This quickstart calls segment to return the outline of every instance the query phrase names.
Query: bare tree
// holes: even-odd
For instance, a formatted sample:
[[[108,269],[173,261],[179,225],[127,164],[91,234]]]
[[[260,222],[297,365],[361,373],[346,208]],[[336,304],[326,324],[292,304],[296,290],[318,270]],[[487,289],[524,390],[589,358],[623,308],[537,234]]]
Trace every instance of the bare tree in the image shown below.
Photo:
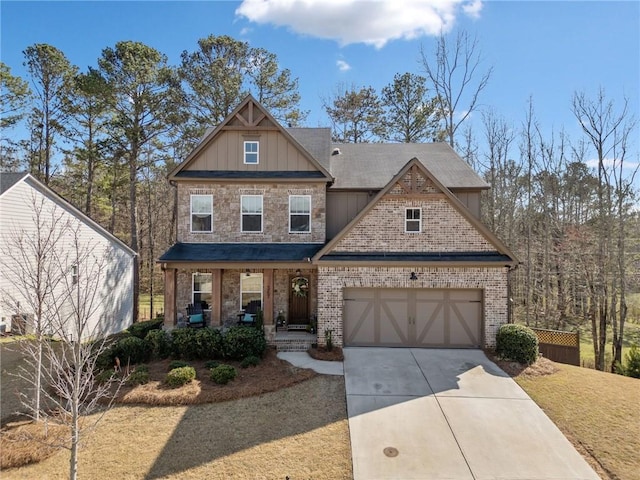
[[[625,268],[613,268],[614,228],[624,223],[625,205],[630,197],[631,189],[622,178],[622,171],[630,133],[635,129],[636,121],[629,112],[628,101],[624,99],[621,111],[616,111],[613,100],[607,99],[604,89],[600,88],[595,99],[590,99],[583,92],[574,94],[573,99],[572,110],[589,142],[595,151],[597,163],[597,187],[596,191],[597,215],[595,219],[597,248],[594,258],[594,272],[589,277],[590,306],[589,315],[591,320],[596,369],[605,370],[605,351],[607,336],[607,325],[616,323],[619,348],[614,345],[614,356],[621,358],[621,342],[627,310],[624,292],[622,296],[622,306],[618,312],[618,298],[617,293],[619,286],[625,282]],[[624,229],[621,238],[618,233],[617,242],[618,265],[624,264]],[[618,204],[617,214],[619,221],[615,223],[616,203]]]
[[[455,148],[455,135],[461,125],[478,106],[479,95],[488,84],[492,71],[492,66],[483,72],[480,71],[481,61],[481,53],[478,48],[477,38],[471,36],[465,31],[460,31],[452,41],[442,33],[438,39],[435,50],[432,57],[421,47],[421,62],[434,91],[439,113],[445,124],[445,130],[450,145]]]

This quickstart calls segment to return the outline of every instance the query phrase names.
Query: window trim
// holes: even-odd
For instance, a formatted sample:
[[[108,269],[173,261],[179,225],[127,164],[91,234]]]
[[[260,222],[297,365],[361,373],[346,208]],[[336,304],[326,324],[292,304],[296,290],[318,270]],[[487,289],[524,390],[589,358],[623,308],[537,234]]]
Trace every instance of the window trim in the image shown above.
[[[405,233],[417,234],[422,232],[422,207],[406,207],[405,210],[404,222],[405,224]],[[412,219],[407,218],[407,213],[410,209],[411,210],[415,211],[416,209],[419,213],[419,219],[412,218]],[[418,230],[410,230],[407,228],[409,222],[415,222],[418,222]]]
[[[251,294],[258,293],[260,294],[260,301],[261,309],[263,309],[264,303],[264,277],[263,273],[249,273],[249,274],[240,272],[240,277],[239,302],[239,309],[243,311],[243,294],[247,293]],[[260,291],[243,291],[243,279],[251,278],[253,277],[260,278]]]
[[[211,306],[213,299],[212,293],[213,289],[213,276],[211,272],[192,272],[192,280],[191,284],[192,290],[191,299],[191,303],[195,305],[195,297],[196,293],[201,294],[209,294],[211,300],[207,302]],[[195,287],[195,279],[196,275],[204,275],[209,276],[210,279],[211,291],[201,290],[196,291],[194,287]]]
[[[240,210],[240,229],[241,233],[263,233],[264,225],[264,196],[260,194],[252,194],[250,195],[241,195]],[[249,213],[245,214],[243,211],[243,199],[250,197],[260,197],[260,230],[244,230],[243,219],[245,215],[257,215],[257,213]]]
[[[245,140],[243,143],[243,160],[244,164],[251,165],[259,165],[259,141],[255,140]],[[255,154],[256,158],[256,162],[251,162],[247,161],[247,154]],[[256,152],[246,150],[248,145],[256,145]]]
[[[213,194],[190,194],[190,233],[213,233]],[[210,226],[210,230],[193,230],[193,214],[194,216],[193,207],[193,197],[209,197],[210,212],[209,214],[211,218]]]
[[[312,202],[311,195],[303,195],[293,194],[289,196],[289,234],[306,234],[311,233],[311,222]],[[291,227],[292,225],[292,215],[294,215],[292,212],[292,200],[294,197],[299,198],[307,198],[308,200],[309,211],[305,214],[303,213],[296,213],[295,215],[301,216],[306,215],[308,216],[308,230],[302,231],[293,231]]]

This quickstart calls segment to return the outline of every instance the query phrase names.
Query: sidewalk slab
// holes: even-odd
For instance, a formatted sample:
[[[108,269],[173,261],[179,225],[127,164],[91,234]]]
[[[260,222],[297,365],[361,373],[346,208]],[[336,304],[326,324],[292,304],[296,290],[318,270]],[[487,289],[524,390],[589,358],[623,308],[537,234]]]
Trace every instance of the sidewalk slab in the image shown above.
[[[288,362],[297,367],[311,369],[320,374],[331,375],[335,375],[344,376],[344,371],[343,362],[335,361],[322,361],[314,359],[305,352],[278,352],[277,357]]]

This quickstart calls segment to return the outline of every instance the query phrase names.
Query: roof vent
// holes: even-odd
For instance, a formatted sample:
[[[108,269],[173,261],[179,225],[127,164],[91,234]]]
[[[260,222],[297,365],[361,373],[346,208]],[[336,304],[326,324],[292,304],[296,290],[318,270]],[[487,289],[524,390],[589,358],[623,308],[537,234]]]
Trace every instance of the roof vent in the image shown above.
[[[341,152],[339,148],[334,148],[332,152],[332,156],[339,155],[341,155]]]

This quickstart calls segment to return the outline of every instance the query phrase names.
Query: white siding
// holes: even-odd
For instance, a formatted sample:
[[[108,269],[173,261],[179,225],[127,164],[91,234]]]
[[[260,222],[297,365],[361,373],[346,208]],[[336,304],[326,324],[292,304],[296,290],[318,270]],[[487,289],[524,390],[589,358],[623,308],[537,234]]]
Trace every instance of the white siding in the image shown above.
[[[27,177],[0,196],[0,319],[10,330],[11,316],[16,313],[16,301],[20,302],[20,313],[33,314],[29,305],[35,303],[25,296],[31,294],[15,281],[16,254],[27,253],[21,265],[36,261],[32,249],[18,247],[16,239],[39,239],[36,210],[40,211],[40,238],[52,231],[56,231],[60,238],[55,242],[58,272],[65,271],[62,282],[70,284],[72,280],[71,268],[78,248],[92,254],[80,267],[80,278],[96,278],[92,311],[84,334],[85,338],[107,335],[125,329],[132,323],[133,307],[133,272],[135,256],[112,236],[95,225],[84,216],[54,194],[45,190],[41,191],[38,184]],[[74,310],[71,298],[61,302],[60,298],[73,289],[61,285],[55,293],[56,303],[65,303],[62,307],[66,313]],[[81,307],[88,307],[87,295],[81,293]],[[93,273],[101,264],[104,269],[100,275]],[[79,285],[86,285],[81,279]],[[53,218],[60,219],[56,223]]]

